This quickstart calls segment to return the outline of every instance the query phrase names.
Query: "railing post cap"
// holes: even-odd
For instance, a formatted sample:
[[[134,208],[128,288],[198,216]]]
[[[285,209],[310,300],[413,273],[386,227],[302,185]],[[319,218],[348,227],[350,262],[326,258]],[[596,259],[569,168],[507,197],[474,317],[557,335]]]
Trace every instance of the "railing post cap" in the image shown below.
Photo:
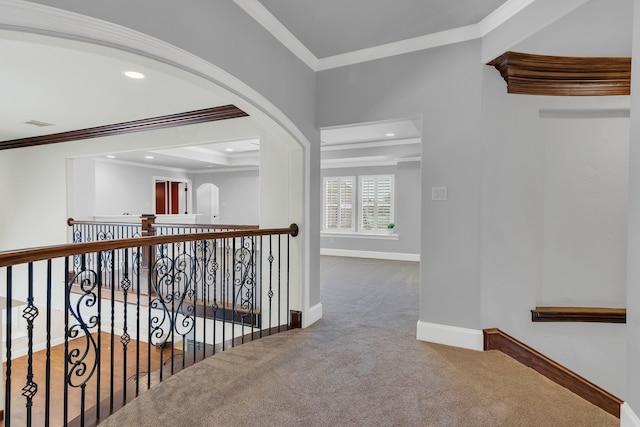
[[[290,234],[292,237],[296,237],[299,233],[299,228],[297,224],[296,223],[292,223],[290,226]]]

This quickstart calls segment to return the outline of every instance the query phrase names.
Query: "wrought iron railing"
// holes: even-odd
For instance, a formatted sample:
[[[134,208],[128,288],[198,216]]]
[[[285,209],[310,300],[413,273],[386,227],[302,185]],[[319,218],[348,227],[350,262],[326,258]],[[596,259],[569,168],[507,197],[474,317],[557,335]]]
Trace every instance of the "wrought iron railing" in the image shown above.
[[[256,225],[204,224],[186,224],[156,223],[156,215],[147,215],[126,217],[130,222],[109,222],[67,219],[67,223],[71,228],[71,242],[76,243],[81,243],[159,235],[169,235],[246,230],[255,230],[260,228]],[[101,287],[109,288],[113,283],[117,291],[122,291],[121,284],[124,279],[123,273],[129,269],[135,269],[141,260],[141,254],[136,251],[130,251],[126,253],[122,250],[116,250],[111,253],[102,255],[102,265],[106,273],[114,273],[116,277],[112,280],[103,280]],[[75,256],[70,274],[77,274],[80,270],[80,258]],[[90,268],[97,263],[96,254],[85,257],[84,261]],[[143,284],[142,294],[148,294],[148,288]],[[132,283],[131,291],[135,291],[136,284]],[[127,273],[131,275],[131,270]]]
[[[157,382],[195,362],[240,343],[293,327],[289,295],[292,286],[299,286],[299,280],[291,281],[290,240],[298,234],[294,224],[287,228],[153,236],[99,241],[0,253],[0,292],[6,300],[6,318],[2,330],[5,336],[4,425],[93,425]],[[116,274],[114,259],[116,251],[122,251],[122,274]]]

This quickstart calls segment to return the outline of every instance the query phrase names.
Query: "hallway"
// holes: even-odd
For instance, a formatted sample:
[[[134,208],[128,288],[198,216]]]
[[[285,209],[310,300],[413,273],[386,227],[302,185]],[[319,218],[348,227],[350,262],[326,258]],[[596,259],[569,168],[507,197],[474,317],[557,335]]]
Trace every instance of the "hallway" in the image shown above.
[[[242,345],[206,360],[177,374],[145,393],[101,424],[107,426],[153,425],[162,426],[302,425],[309,426],[361,425],[444,426],[618,426],[619,420],[497,351],[479,352],[420,342],[415,339],[415,329],[418,316],[418,294],[419,268],[418,263],[327,257],[321,257],[323,319],[312,327],[279,334]]]

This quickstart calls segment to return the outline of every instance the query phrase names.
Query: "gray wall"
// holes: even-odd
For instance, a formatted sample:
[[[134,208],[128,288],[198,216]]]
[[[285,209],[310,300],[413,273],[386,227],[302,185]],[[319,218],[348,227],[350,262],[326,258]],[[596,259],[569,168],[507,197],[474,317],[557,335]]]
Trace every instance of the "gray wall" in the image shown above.
[[[414,161],[412,162],[399,162],[397,166],[359,167],[322,169],[322,177],[341,176],[352,176],[371,175],[391,174],[395,175],[395,211],[394,215],[395,233],[399,235],[398,240],[393,240],[359,237],[346,237],[331,235],[321,235],[321,247],[329,249],[339,249],[355,251],[366,251],[408,254],[420,254],[420,184],[420,162]]]
[[[259,204],[260,200],[259,187],[259,171],[257,170],[210,173],[199,173],[190,175],[193,184],[194,192],[202,183],[211,183],[215,185],[219,188],[219,224],[259,224]]]
[[[211,183],[218,186],[220,208],[219,223],[230,224],[259,224],[259,170],[206,173],[189,173],[182,171],[144,167],[90,158],[73,159],[74,193],[74,210],[71,215],[77,219],[90,219],[94,216],[107,215],[120,215],[126,212],[135,215],[154,212],[153,185],[153,177],[191,179],[192,203],[189,213],[195,213],[196,193],[198,186],[204,183]]]
[[[125,213],[135,215],[146,214],[155,212],[154,177],[189,179],[188,173],[158,168],[137,167],[137,166],[98,160],[95,163],[95,215],[121,215]],[[189,213],[194,213],[190,206]]]
[[[632,86],[631,115],[629,210],[628,225],[628,241],[627,298],[627,362],[626,366],[627,386],[628,393],[625,397],[636,414],[640,413],[640,359],[640,262],[636,261],[640,258],[640,96],[638,96],[638,84],[640,80],[640,67],[632,67]],[[634,0],[633,20],[634,24],[633,35],[633,47],[632,62],[637,64],[640,60],[640,0]]]
[[[397,117],[422,117],[421,213],[421,308],[420,319],[428,322],[467,327],[480,328],[479,210],[480,206],[480,108],[483,65],[479,61],[480,41],[473,41],[320,72],[318,76],[318,123],[320,127],[381,120]],[[431,190],[432,186],[448,186],[448,202],[431,202]]]
[[[531,324],[529,311],[541,301],[565,304],[580,300],[585,303],[624,304],[626,230],[619,225],[626,212],[626,188],[619,186],[626,180],[626,118],[605,119],[611,141],[596,135],[582,147],[579,143],[585,133],[562,131],[551,136],[542,132],[550,126],[540,124],[539,110],[604,110],[628,108],[628,98],[566,98],[507,95],[505,84],[496,70],[480,63],[480,42],[473,41],[320,72],[318,80],[318,123],[321,127],[399,117],[421,115],[423,123],[421,190],[422,204],[420,321],[476,329],[498,327],[624,399],[626,392],[626,338],[624,326],[603,324]],[[560,185],[554,184],[560,169],[550,168],[558,158],[565,167],[577,154],[585,162],[569,168],[579,187],[591,179],[600,196],[592,197],[573,188],[568,199],[562,201]],[[600,218],[580,218],[578,230],[569,230],[571,218],[559,218],[559,209],[579,203],[602,214]],[[561,250],[565,261],[572,251],[582,258],[571,262],[569,272],[553,264],[552,254]],[[595,172],[589,178],[584,172],[610,148],[617,156],[607,165],[592,165],[603,173]],[[545,147],[551,151],[559,136],[573,138],[562,156],[545,155]],[[431,202],[431,188],[447,185],[449,199],[445,202]],[[576,240],[580,231],[603,224],[600,234],[596,229]],[[566,233],[564,240],[548,234],[555,228]],[[593,259],[606,259],[606,268],[600,269]],[[595,272],[588,280],[575,287],[581,278]],[[552,284],[565,286],[564,290],[551,289]],[[597,152],[582,156],[594,147]],[[570,125],[579,129],[580,120]],[[586,254],[585,246],[593,250]]]

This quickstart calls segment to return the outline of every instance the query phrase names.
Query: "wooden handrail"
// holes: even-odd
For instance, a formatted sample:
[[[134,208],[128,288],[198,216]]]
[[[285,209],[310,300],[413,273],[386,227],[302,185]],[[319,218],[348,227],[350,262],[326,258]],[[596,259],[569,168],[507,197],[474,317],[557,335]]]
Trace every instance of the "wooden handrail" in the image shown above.
[[[287,228],[280,228],[249,230],[232,231],[153,236],[124,239],[104,240],[95,242],[75,243],[10,251],[0,252],[0,267],[4,267],[32,262],[83,254],[136,247],[144,247],[156,245],[183,242],[244,237],[289,234],[293,237],[297,237],[299,230],[298,226],[294,223]]]

